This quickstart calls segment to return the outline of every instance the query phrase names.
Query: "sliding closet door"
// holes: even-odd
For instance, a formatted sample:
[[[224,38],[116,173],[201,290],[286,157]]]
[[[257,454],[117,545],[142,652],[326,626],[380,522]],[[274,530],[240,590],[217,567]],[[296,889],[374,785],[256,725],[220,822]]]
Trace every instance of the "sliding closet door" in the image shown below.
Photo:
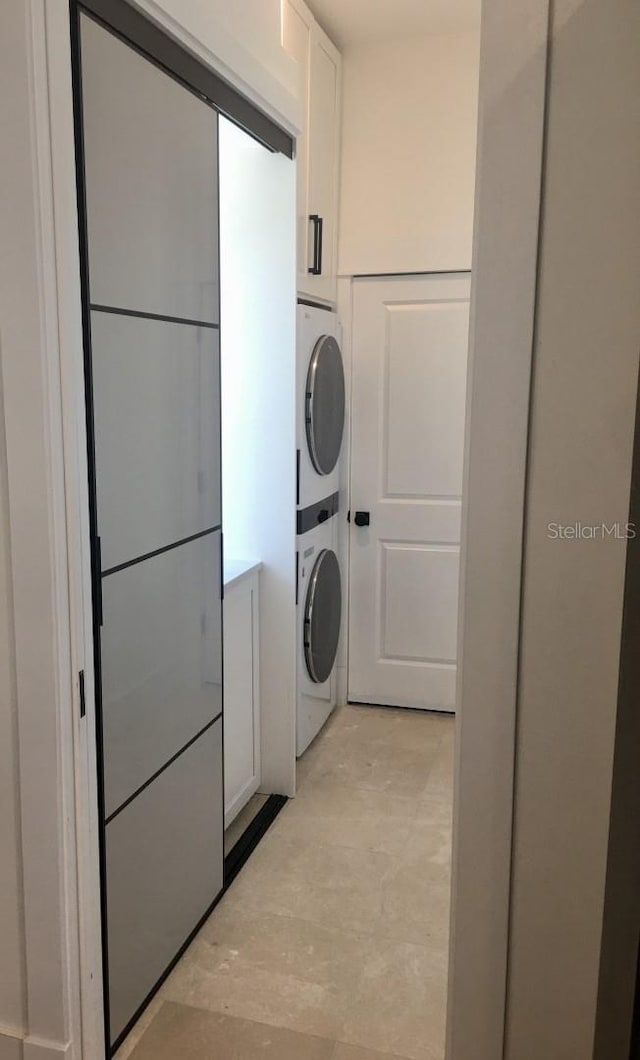
[[[90,433],[94,441],[94,517],[97,596],[101,608],[99,682],[104,831],[103,862],[111,1042],[116,1041],[223,887],[223,851],[220,474],[217,112],[120,38],[85,14],[80,15],[80,41],[90,327]]]

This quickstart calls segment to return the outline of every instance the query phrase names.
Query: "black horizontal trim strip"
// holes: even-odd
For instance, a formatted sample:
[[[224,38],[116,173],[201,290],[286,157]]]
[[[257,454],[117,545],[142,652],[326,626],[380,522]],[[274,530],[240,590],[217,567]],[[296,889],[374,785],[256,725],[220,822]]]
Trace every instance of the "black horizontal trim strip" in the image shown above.
[[[324,499],[303,509],[297,510],[296,531],[298,535],[303,534],[321,525],[329,519],[337,514],[339,510],[339,491]]]
[[[387,278],[400,277],[423,276],[458,275],[470,275],[472,270],[466,269],[432,270],[413,270],[408,272],[366,273],[353,274],[353,279],[368,278]]]
[[[258,107],[141,13],[122,0],[79,0],[78,6],[110,29],[204,101],[226,116],[271,151],[280,152],[290,158],[294,157],[294,138]]]
[[[308,299],[302,298],[297,298],[297,304],[319,309],[330,312],[335,312],[335,308],[331,305],[324,304],[319,302]]]
[[[348,705],[368,707],[376,706],[397,711],[401,711],[408,715],[418,709],[424,714],[434,715],[440,717],[453,719],[456,714],[452,711],[440,710],[432,708],[414,708],[382,703],[377,700],[356,700],[349,698]]]
[[[101,577],[104,578],[110,575],[184,545],[216,532],[221,529],[220,523],[202,531],[129,560],[101,572]]]
[[[170,766],[222,717],[222,711],[221,711],[197,733],[135,791],[105,819],[105,827],[116,817]]]
[[[134,310],[91,303],[89,308],[93,312],[99,312],[130,317],[134,318],[147,319],[164,322],[187,325],[197,327],[219,330],[219,324],[205,321]]]

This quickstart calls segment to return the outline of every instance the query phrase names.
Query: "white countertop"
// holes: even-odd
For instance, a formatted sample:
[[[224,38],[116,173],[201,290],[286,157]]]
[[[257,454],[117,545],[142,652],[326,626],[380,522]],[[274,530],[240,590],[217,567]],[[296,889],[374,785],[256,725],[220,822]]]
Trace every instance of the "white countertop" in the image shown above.
[[[262,566],[262,562],[254,560],[238,560],[225,558],[223,566],[223,576],[225,589],[249,574],[259,571]]]

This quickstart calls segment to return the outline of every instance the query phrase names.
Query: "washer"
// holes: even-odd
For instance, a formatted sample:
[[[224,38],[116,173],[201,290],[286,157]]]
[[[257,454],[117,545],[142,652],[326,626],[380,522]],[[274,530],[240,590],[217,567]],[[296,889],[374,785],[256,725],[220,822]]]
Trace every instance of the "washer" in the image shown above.
[[[333,515],[298,537],[297,626],[297,718],[296,755],[300,756],[318,733],[330,715],[336,703],[336,686],[335,667],[341,624],[342,597],[340,568],[336,552],[338,519]]]
[[[345,385],[337,316],[334,312],[299,304],[297,318],[297,386],[296,438],[298,469],[298,508],[306,508],[338,492],[340,471],[339,462],[344,429],[345,407]]]

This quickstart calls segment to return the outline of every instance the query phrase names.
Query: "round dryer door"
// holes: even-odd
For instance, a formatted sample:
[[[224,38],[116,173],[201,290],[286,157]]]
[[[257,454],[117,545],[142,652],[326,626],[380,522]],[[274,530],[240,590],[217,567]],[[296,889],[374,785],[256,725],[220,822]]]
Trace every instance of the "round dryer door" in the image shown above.
[[[320,552],[313,568],[305,602],[304,625],[304,646],[306,666],[311,679],[317,683],[324,683],[330,675],[334,665],[338,646],[341,618],[341,582],[339,566],[335,553],[329,549],[325,549]]]
[[[311,357],[307,376],[305,417],[307,442],[311,460],[316,471],[324,476],[334,469],[339,456],[344,426],[345,406],[345,382],[340,348],[334,336],[324,335],[317,341]]]

